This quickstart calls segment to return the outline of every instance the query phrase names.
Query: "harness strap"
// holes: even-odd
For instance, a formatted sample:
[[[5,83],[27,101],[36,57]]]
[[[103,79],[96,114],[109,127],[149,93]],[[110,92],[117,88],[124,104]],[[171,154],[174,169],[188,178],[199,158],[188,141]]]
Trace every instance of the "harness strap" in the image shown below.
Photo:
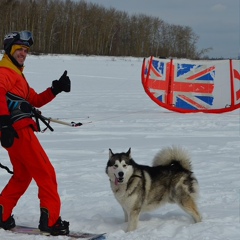
[[[31,112],[32,106],[26,100],[20,97],[9,92],[6,95],[8,107],[9,110],[11,115],[11,119],[13,123],[21,119],[26,118],[31,118],[32,116],[32,110]]]
[[[44,131],[48,128],[52,131],[54,131],[53,129],[45,119],[47,119],[46,118],[42,116],[40,111],[31,105],[29,102],[22,98],[9,92],[6,95],[8,107],[11,115],[11,119],[13,123],[20,120],[24,118],[30,118],[34,117],[36,121],[38,128],[39,131],[41,131],[39,121],[39,119],[46,125],[46,129]]]
[[[40,130],[39,118],[46,126],[46,128],[41,132],[43,132],[48,128],[52,131],[54,131],[54,129],[50,126],[49,122],[46,121],[45,119],[46,119],[45,117],[41,115],[41,113],[38,109],[34,108],[32,108],[32,110],[34,117],[35,117],[38,128]]]

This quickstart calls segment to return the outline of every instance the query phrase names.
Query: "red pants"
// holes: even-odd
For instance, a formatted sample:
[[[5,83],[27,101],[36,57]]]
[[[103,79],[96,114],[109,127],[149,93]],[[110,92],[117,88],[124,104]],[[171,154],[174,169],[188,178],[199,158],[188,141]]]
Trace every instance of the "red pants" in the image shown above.
[[[40,144],[31,127],[25,127],[25,128],[18,130],[19,139],[15,138],[13,146],[7,149],[13,168],[14,174],[11,178],[6,186],[3,190],[0,196],[0,203],[3,207],[3,221],[5,221],[11,216],[13,208],[15,207],[19,199],[27,189],[32,179],[34,179],[39,189],[38,194],[40,201],[40,208],[46,208],[49,212],[49,220],[48,225],[50,227],[55,224],[60,215],[60,211],[61,203],[57,188],[57,184],[55,171],[48,157]]]

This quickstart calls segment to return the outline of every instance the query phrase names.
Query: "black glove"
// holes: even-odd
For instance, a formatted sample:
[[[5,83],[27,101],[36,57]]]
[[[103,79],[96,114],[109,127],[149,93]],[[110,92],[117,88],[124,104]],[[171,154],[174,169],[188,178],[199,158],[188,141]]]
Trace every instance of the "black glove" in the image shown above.
[[[59,80],[54,80],[52,83],[52,88],[51,86],[52,91],[55,96],[59,93],[63,91],[66,92],[70,92],[71,86],[71,82],[68,76],[67,75],[67,71],[65,70],[63,74],[60,78]]]
[[[10,116],[6,115],[2,116],[0,116],[0,121],[1,139],[1,143],[2,147],[7,148],[9,148],[13,145],[14,141],[14,137],[19,138],[18,134],[17,133],[13,127],[11,121]]]

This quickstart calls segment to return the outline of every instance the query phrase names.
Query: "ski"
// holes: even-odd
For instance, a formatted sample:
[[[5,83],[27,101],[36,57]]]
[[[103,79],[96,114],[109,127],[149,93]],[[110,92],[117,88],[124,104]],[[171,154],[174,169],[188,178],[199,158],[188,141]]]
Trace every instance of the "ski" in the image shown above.
[[[102,240],[106,239],[105,237],[105,233],[100,234],[96,233],[80,232],[71,231],[68,235],[64,235],[66,236],[68,240],[80,239],[91,240]],[[18,234],[37,235],[41,235],[50,236],[50,234],[45,232],[41,232],[38,228],[33,227],[23,226],[18,225],[9,231]]]

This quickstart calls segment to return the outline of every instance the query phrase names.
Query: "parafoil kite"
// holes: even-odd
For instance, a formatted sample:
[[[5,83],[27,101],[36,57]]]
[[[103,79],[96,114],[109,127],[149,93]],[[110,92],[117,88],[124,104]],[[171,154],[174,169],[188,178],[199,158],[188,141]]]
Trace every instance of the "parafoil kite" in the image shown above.
[[[145,91],[152,100],[160,106],[172,111],[183,113],[192,113],[196,112],[213,113],[220,113],[232,111],[240,107],[240,62],[237,60],[204,60],[172,59],[163,59],[152,56],[144,59],[142,66],[142,83]]]

